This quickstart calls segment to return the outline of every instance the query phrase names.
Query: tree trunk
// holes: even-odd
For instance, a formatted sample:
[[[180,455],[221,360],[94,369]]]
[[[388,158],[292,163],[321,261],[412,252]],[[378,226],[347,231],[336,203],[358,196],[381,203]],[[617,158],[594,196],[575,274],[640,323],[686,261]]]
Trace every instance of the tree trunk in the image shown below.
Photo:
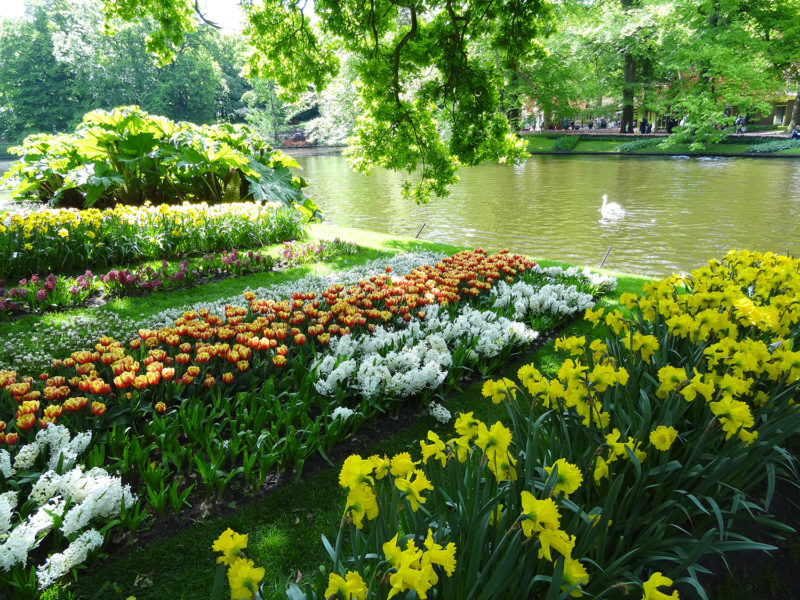
[[[624,52],[624,79],[622,93],[622,114],[620,128],[621,133],[633,132],[634,99],[635,63],[633,56],[628,52]]]
[[[800,122],[800,92],[798,92],[794,101],[793,110],[792,108],[790,121],[787,129],[790,131],[794,129]]]
[[[623,52],[624,66],[624,75],[622,91],[622,113],[620,125],[620,132],[623,133],[633,132],[634,96],[634,88],[636,65],[629,48]],[[621,6],[625,12],[633,5],[634,0],[620,0]]]

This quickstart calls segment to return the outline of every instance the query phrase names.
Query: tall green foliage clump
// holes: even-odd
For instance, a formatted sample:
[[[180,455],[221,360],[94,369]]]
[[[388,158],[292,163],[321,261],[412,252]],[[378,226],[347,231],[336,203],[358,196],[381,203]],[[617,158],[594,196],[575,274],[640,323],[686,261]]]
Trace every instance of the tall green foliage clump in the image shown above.
[[[37,134],[27,137],[22,145],[8,150],[20,158],[0,181],[19,198],[44,202],[54,206],[81,207],[104,207],[116,204],[141,205],[148,200],[154,203],[169,203],[203,201],[213,204],[234,200],[273,201],[300,208],[310,216],[319,211],[315,203],[304,195],[305,180],[291,174],[290,168],[299,166],[292,158],[273,148],[246,126],[225,124],[199,126],[186,122],[175,122],[160,116],[150,115],[136,106],[126,106],[107,111],[97,110],[86,114],[74,133],[57,135]]]

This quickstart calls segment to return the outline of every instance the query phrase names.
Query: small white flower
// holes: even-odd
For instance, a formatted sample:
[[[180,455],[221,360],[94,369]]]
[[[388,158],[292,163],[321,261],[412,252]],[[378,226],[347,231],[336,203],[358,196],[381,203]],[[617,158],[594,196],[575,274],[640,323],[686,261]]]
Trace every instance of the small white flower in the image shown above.
[[[338,420],[340,419],[345,421],[349,419],[354,413],[354,411],[346,407],[338,406],[333,412],[331,416],[331,420]]]
[[[451,420],[452,416],[450,411],[442,405],[432,401],[428,408],[429,413],[434,419],[440,423],[445,424]]]

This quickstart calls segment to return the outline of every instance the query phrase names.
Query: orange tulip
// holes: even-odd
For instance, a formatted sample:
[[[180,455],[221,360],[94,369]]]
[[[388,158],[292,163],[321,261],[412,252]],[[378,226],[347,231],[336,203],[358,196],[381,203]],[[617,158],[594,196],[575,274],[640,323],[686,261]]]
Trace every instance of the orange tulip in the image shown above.
[[[16,425],[19,430],[29,430],[34,426],[36,422],[36,418],[34,414],[22,414],[17,418]],[[8,442],[8,435],[7,440]]]

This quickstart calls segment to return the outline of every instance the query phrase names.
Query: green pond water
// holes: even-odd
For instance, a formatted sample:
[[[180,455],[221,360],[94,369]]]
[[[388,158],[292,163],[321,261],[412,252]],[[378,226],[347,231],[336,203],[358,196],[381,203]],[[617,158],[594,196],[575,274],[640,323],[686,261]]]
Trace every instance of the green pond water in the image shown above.
[[[421,207],[401,197],[402,175],[378,170],[371,177],[352,172],[341,155],[307,156],[295,155],[310,183],[309,192],[325,212],[328,222],[397,235],[414,235],[425,224],[419,238],[485,248],[489,250],[505,248],[538,257],[597,267],[611,245],[606,268],[652,275],[689,270],[735,247],[800,255],[800,159],[571,156],[534,156],[518,167],[490,164],[459,170],[460,180],[449,197]],[[603,193],[627,211],[621,220],[602,219],[600,211]]]
[[[352,172],[341,155],[304,155],[293,152],[310,184],[308,191],[326,213],[327,222],[396,235],[415,235],[424,224],[419,238],[491,249],[507,248],[537,257],[598,266],[611,245],[605,267],[654,276],[689,270],[735,247],[800,255],[800,159],[571,156],[535,156],[518,166],[488,164],[460,170],[461,179],[449,197],[421,207],[401,197],[402,175],[380,170],[369,176]],[[625,208],[625,217],[617,220],[602,219],[600,210],[602,194]],[[0,161],[0,173],[10,164]]]

